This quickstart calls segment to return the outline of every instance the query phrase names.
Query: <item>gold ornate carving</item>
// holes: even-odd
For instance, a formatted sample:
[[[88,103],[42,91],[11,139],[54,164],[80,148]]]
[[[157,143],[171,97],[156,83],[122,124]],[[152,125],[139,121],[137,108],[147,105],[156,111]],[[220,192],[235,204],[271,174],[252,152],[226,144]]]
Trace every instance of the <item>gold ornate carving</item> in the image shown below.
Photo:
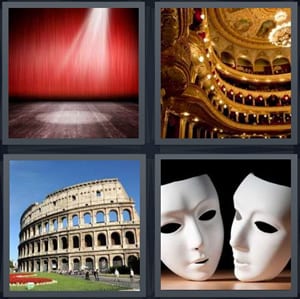
[[[165,49],[174,45],[179,36],[179,30],[178,13],[176,8],[165,8],[161,9],[161,50],[164,51]]]

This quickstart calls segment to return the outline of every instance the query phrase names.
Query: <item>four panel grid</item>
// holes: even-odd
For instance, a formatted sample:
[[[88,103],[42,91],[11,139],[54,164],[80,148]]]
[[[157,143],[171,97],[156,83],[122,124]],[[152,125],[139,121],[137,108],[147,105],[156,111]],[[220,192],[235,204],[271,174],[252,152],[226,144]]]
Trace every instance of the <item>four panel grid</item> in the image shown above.
[[[172,297],[186,298],[191,297],[271,297],[296,298],[298,294],[298,92],[298,69],[297,2],[164,2],[151,0],[128,2],[3,2],[2,7],[2,152],[3,169],[2,297],[137,297],[141,298]],[[277,221],[274,229],[287,232],[276,253],[266,239],[254,239],[251,250],[253,260],[272,268],[272,264],[281,259],[283,250],[290,252],[272,279],[242,279],[234,262],[232,243],[237,212],[235,193],[252,174],[257,181],[271,183],[271,200],[282,202],[281,191],[289,188],[288,224]],[[211,183],[214,203],[211,221],[219,217],[219,235],[215,238],[206,221],[203,225],[200,218],[211,214],[207,203],[200,215],[201,192],[206,192]],[[253,195],[256,210],[267,198],[267,190],[261,198],[256,182],[243,196]],[[196,240],[198,232],[201,245],[194,246],[205,258],[202,262],[189,247]],[[52,281],[48,286],[31,283],[40,278]],[[270,226],[268,220],[258,219],[253,225],[258,231],[260,223]],[[191,256],[202,265],[186,266]],[[267,206],[265,215],[269,215],[276,207],[276,203]],[[196,217],[196,230],[186,224]],[[208,277],[200,277],[209,267],[213,268]],[[58,278],[74,279],[69,286]],[[187,211],[192,201],[197,200],[197,207]],[[210,257],[219,245],[218,257]],[[87,284],[80,289],[81,281]],[[262,250],[265,256],[259,259]]]

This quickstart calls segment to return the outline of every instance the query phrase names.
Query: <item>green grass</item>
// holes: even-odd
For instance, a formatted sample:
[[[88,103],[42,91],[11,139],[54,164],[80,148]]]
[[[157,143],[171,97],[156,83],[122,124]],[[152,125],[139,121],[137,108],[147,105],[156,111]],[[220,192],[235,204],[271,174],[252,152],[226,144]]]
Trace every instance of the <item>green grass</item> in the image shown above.
[[[10,286],[10,291],[29,291],[27,292],[36,291],[94,291],[115,291],[124,290],[127,288],[124,288],[104,283],[97,281],[98,282],[86,280],[82,278],[71,276],[67,276],[54,273],[48,273],[44,272],[42,273],[36,273],[38,278],[39,277],[49,278],[57,281],[57,283],[46,285],[36,285],[33,289],[27,290],[26,285],[16,286]]]

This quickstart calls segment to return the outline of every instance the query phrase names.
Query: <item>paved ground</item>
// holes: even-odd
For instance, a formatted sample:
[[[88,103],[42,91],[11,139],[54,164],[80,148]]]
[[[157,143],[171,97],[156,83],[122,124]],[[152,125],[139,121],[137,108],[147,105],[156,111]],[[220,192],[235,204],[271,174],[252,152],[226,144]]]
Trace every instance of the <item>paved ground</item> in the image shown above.
[[[133,280],[130,279],[128,275],[128,277],[120,276],[121,277],[117,280],[112,276],[107,276],[99,274],[99,281],[122,287],[131,288],[129,289],[139,290],[140,288],[140,278],[137,276],[133,278]],[[91,275],[89,276],[91,281],[95,281],[96,284],[97,282],[94,277],[95,276]],[[85,279],[85,275],[75,275],[83,279]]]

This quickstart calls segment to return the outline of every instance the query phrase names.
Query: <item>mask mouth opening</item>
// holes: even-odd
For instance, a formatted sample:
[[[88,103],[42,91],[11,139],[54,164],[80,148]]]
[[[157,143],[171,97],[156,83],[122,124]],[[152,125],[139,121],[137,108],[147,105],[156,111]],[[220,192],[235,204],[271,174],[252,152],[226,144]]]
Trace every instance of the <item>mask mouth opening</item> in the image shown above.
[[[237,260],[239,259],[234,259],[234,264],[240,266],[245,266],[249,265],[249,263],[245,261]]]
[[[202,264],[206,263],[209,259],[208,258],[204,260],[201,260],[194,263],[196,264]]]

